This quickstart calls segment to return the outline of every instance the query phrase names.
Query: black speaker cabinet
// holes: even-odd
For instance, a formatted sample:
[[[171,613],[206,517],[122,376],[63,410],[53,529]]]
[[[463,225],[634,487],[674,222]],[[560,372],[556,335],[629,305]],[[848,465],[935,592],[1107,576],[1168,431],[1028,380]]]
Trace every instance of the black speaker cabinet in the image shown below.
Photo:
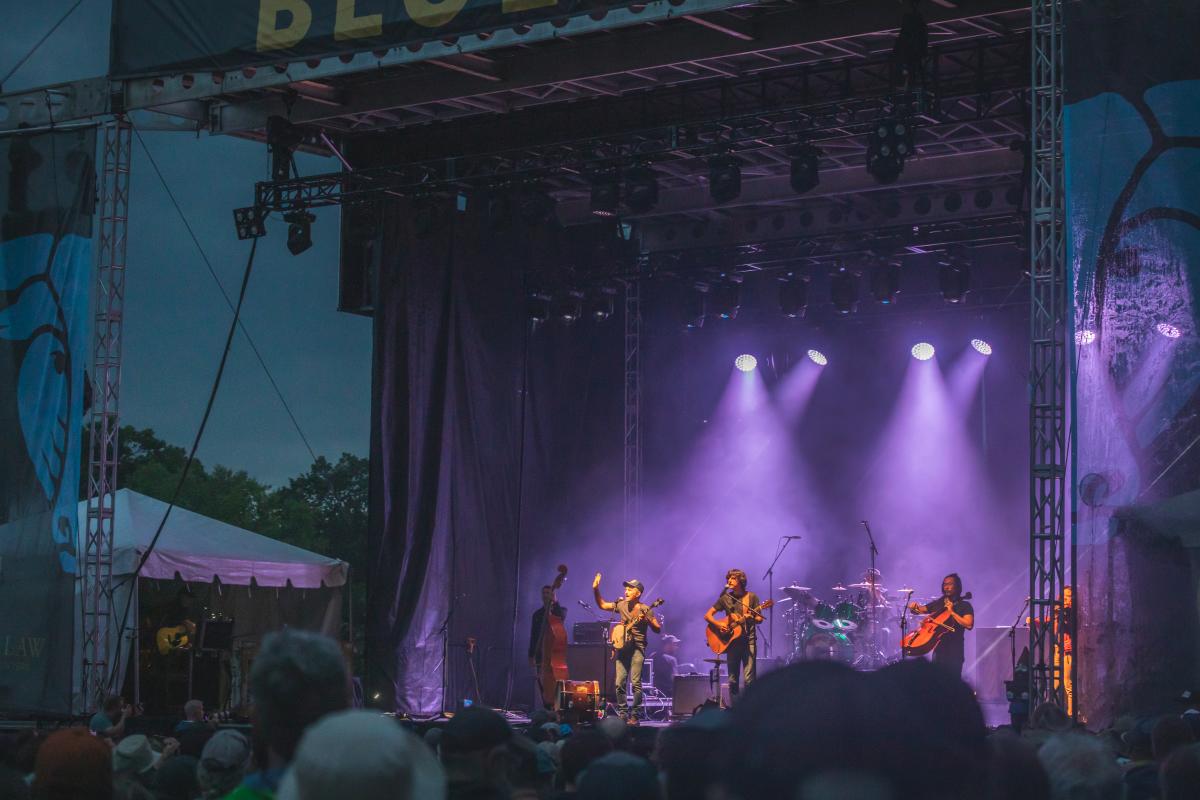
[[[567,650],[567,662],[569,678],[573,681],[594,681],[598,683],[601,697],[608,701],[614,698],[615,662],[608,657],[608,646],[603,644],[570,644]]]
[[[711,677],[707,674],[688,674],[675,676],[674,683],[674,693],[672,699],[672,716],[680,716],[692,714],[697,708],[712,697]],[[727,676],[722,675],[720,685],[722,704],[728,707],[729,701],[729,690]]]

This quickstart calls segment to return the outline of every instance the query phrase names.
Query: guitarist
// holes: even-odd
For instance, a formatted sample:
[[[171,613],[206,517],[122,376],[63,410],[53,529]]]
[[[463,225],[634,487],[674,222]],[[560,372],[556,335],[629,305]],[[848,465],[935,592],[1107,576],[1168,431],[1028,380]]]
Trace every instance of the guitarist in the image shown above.
[[[601,573],[596,573],[593,583],[594,597],[597,607],[605,611],[615,611],[620,615],[622,624],[626,626],[626,645],[622,650],[615,652],[615,671],[616,703],[618,714],[631,725],[637,725],[639,711],[643,702],[642,672],[645,656],[647,627],[661,634],[661,624],[649,607],[639,601],[644,588],[639,580],[633,579],[623,582],[625,598],[616,602],[604,601],[600,592]],[[631,709],[627,704],[626,680],[632,685],[633,701]]]
[[[932,661],[945,667],[956,675],[961,676],[964,660],[964,649],[965,631],[972,629],[974,624],[973,607],[970,602],[962,598],[962,581],[958,574],[953,573],[945,576],[942,585],[942,596],[925,604],[920,604],[914,601],[909,604],[909,609],[915,613],[926,614],[936,614],[949,610],[949,616],[945,623],[953,629],[941,637],[932,653]]]
[[[764,620],[762,614],[754,610],[761,602],[755,593],[747,591],[747,577],[745,572],[739,569],[730,569],[726,574],[726,586],[717,600],[705,615],[705,621],[726,633],[742,617],[741,623],[745,629],[745,633],[733,642],[725,652],[728,662],[729,684],[731,701],[740,692],[740,686],[748,687],[756,678],[756,626]],[[725,617],[718,621],[714,615],[718,612],[725,612]]]

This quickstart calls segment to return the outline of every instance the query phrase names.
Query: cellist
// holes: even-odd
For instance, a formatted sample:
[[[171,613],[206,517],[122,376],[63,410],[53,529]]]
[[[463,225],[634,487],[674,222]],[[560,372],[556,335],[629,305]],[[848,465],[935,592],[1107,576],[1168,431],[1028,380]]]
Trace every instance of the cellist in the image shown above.
[[[944,624],[950,627],[950,631],[941,637],[932,653],[932,661],[942,665],[956,675],[961,676],[964,660],[964,632],[972,629],[974,624],[973,607],[963,596],[962,580],[957,573],[952,573],[944,577],[942,585],[942,596],[925,604],[910,602],[908,608],[915,613],[934,615],[947,610],[948,616]]]
[[[543,674],[542,664],[543,640],[548,624],[546,616],[547,610],[561,625],[566,615],[566,609],[557,602],[554,586],[544,585],[541,589],[542,605],[533,613],[528,653],[530,665],[534,672],[535,682],[536,704],[548,708],[553,703],[547,704],[545,699],[546,695],[542,682]]]

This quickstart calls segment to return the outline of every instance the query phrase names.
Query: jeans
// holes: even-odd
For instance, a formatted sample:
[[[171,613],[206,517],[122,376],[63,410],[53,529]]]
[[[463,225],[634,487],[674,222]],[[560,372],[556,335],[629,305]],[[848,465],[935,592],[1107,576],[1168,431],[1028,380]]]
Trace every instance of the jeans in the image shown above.
[[[726,650],[729,678],[729,689],[731,699],[739,693],[740,687],[748,687],[756,679],[756,642],[743,638]]]
[[[628,709],[627,700],[626,684],[627,680],[632,684],[632,692],[633,696],[632,709],[635,714],[642,705],[643,698],[642,679],[642,671],[645,658],[645,651],[641,648],[635,646],[628,648],[624,651],[617,654],[615,661],[615,682],[616,704],[618,712],[624,715]]]

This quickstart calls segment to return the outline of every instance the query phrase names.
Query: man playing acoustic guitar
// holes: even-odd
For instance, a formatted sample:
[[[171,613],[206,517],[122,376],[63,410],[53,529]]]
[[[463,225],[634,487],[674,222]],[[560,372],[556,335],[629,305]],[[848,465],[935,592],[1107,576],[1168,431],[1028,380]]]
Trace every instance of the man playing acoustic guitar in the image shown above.
[[[963,596],[961,578],[955,573],[945,576],[942,585],[942,596],[923,605],[914,601],[909,603],[909,609],[915,613],[934,615],[948,611],[948,618],[942,623],[951,629],[942,635],[932,653],[932,661],[945,667],[956,675],[961,676],[964,660],[964,632],[972,629],[974,624],[973,607]]]
[[[614,651],[615,663],[616,704],[619,715],[630,724],[638,725],[638,715],[643,702],[642,672],[645,656],[647,626],[661,634],[661,624],[647,605],[639,602],[644,587],[640,581],[633,579],[624,582],[625,598],[616,602],[608,602],[603,599],[600,592],[601,573],[596,573],[593,583],[594,597],[597,607],[605,611],[616,611],[621,617],[620,625],[624,627],[624,646]],[[632,685],[633,700],[632,709],[627,705],[626,680]]]
[[[737,624],[744,626],[744,633],[731,642],[725,651],[728,661],[730,701],[739,694],[740,686],[748,687],[756,678],[756,626],[764,620],[759,608],[760,601],[755,593],[747,591],[747,577],[744,571],[731,568],[726,574],[726,587],[705,615],[705,621],[726,634]],[[716,620],[715,614],[724,611],[724,619]]]

